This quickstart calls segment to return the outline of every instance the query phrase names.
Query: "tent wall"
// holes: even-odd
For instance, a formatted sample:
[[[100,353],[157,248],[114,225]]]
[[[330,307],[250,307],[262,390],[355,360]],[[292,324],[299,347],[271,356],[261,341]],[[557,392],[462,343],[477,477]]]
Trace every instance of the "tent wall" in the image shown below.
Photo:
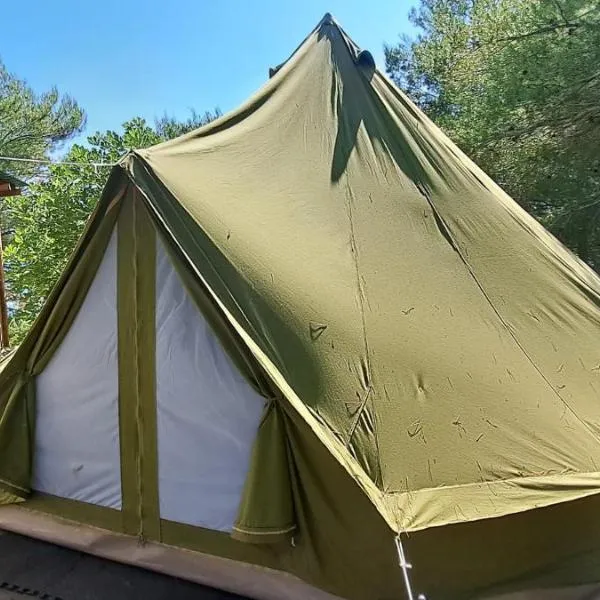
[[[40,492],[117,509],[121,508],[121,478],[119,445],[116,276],[117,235],[114,231],[90,289],[71,327],[46,368],[36,379],[36,428],[34,454],[33,489]]]
[[[260,600],[340,600],[339,596],[333,596],[310,585],[289,574],[199,552],[193,552],[172,546],[149,542],[141,546],[135,538],[120,535],[92,527],[88,527],[59,518],[31,511],[15,506],[1,506],[0,511],[0,528],[97,556],[162,573]],[[89,592],[103,598],[107,591],[88,583]],[[90,565],[83,561],[77,568],[80,577],[89,574]],[[216,598],[221,594],[198,590],[198,596]],[[37,565],[39,577],[44,577],[44,565]],[[120,570],[116,567],[113,573],[118,576]],[[166,586],[170,593],[174,591],[172,587]],[[46,547],[44,553],[52,550]]]
[[[198,370],[178,370],[180,364],[215,343],[176,277],[141,198],[135,199],[131,189],[123,202],[117,229],[117,284],[119,355],[119,392],[122,510],[66,497],[36,493],[25,503],[22,524],[33,523],[33,515],[48,513],[73,521],[68,544],[77,545],[87,523],[102,529],[102,540],[112,540],[105,555],[126,561],[122,550],[126,545],[130,556],[138,535],[151,544],[148,556],[166,546],[189,549],[236,564],[252,565],[257,572],[266,569],[291,573],[322,589],[351,600],[403,598],[403,586],[390,530],[365,494],[296,412],[284,406],[286,438],[291,459],[293,503],[299,529],[293,543],[256,545],[239,542],[204,519],[208,513],[188,513],[188,524],[180,506],[171,514],[161,508],[161,422],[169,423],[169,400],[160,408],[160,384],[146,374],[159,372],[162,352],[154,343],[162,337],[161,328],[168,327],[165,357],[185,339],[194,340],[171,354],[170,376],[182,384],[183,397],[198,386]],[[590,527],[598,508],[596,496],[582,501],[454,527],[435,528],[411,534],[406,541],[407,556],[415,566],[412,574],[415,590],[431,596],[459,600],[473,597],[473,590],[494,593],[531,584],[554,586],[594,581],[600,564]],[[167,314],[160,298],[170,287],[175,298],[174,310]],[[68,543],[57,534],[22,527],[21,532],[48,536],[58,542]],[[177,573],[173,567],[144,560],[142,565]],[[87,311],[86,298],[73,326],[75,333]],[[223,365],[230,364],[219,355],[222,382],[232,375]],[[203,447],[190,447],[183,460],[188,460],[203,452]],[[193,409],[183,402],[176,409],[180,419]],[[92,286],[103,279],[103,261]],[[59,344],[54,360],[60,361],[63,346]],[[212,584],[226,586],[226,576]],[[222,529],[228,529],[232,523],[221,520]],[[550,564],[555,556],[560,556],[560,564]],[[255,597],[262,597],[260,589],[254,587]],[[64,338],[67,350],[71,342],[69,335]],[[0,507],[0,524],[6,511]],[[233,500],[227,510],[231,520]],[[105,260],[110,261],[112,242]],[[270,502],[267,488],[263,501]],[[194,580],[194,572],[183,575]],[[511,547],[511,554],[499,551]],[[94,552],[94,541],[87,550]]]
[[[35,513],[16,506],[0,507],[0,528],[20,533],[98,556],[152,570],[240,594],[245,597],[263,600],[337,600],[343,597],[329,594],[301,581],[294,576],[267,568],[259,568],[239,562],[151,542],[141,547],[135,539],[80,525],[39,513]],[[577,586],[567,588],[543,589],[499,596],[489,596],[490,600],[599,600],[600,592],[599,586]],[[390,593],[383,596],[367,595],[368,600],[404,599],[403,591],[399,590],[396,596]],[[427,598],[448,598],[444,593]]]
[[[120,446],[121,504],[96,502],[92,495],[71,493],[67,488],[42,485],[19,509],[25,511],[25,522],[32,522],[35,515],[45,514],[73,524],[82,536],[90,524],[116,539],[118,545],[136,541],[184,548],[239,564],[252,565],[254,569],[292,573],[316,586],[349,598],[363,598],[373,590],[400,592],[401,580],[394,566],[395,558],[390,531],[366,497],[315,436],[309,433],[310,442],[299,431],[307,427],[297,414],[293,432],[296,448],[294,499],[300,522],[300,535],[277,544],[249,544],[233,539],[229,532],[235,518],[253,442],[266,402],[230,362],[187,292],[179,271],[173,268],[173,254],[164,250],[141,196],[130,186],[121,200],[117,229],[93,284],[106,286],[102,295],[93,286],[78,315],[73,330],[58,347],[39,384],[42,403],[51,391],[57,399],[57,393],[43,382],[63,363],[62,355],[70,356],[80,331],[97,326],[97,314],[87,308],[116,294],[117,306],[119,431],[112,433],[115,453]],[[364,551],[377,558],[375,564],[354,564],[355,545],[330,551],[347,532]],[[161,444],[176,421],[186,422],[176,436],[187,445],[183,457]],[[116,263],[116,284],[105,279],[105,265]],[[202,486],[211,478],[214,497],[206,496]],[[219,425],[212,431],[200,428],[208,418]],[[220,449],[211,461],[204,461],[214,443]],[[177,389],[163,394],[161,377]],[[114,313],[103,303],[103,316],[114,319]],[[343,507],[332,500],[338,493],[345,499]],[[205,401],[203,407],[190,401],[193,396]],[[78,404],[75,387],[70,404]],[[106,370],[111,379],[114,390],[114,371]],[[37,468],[36,485],[43,480]],[[265,502],[269,501],[268,489],[263,491]],[[22,533],[41,534],[34,528]],[[211,504],[199,502],[204,494]],[[86,347],[84,354],[100,350]],[[79,543],[74,535],[68,544]],[[195,492],[185,491],[189,483]]]
[[[161,522],[196,526],[209,530],[230,532],[237,514],[253,444],[266,401],[235,367],[185,288],[150,219],[143,200],[131,185],[119,200],[119,218],[94,277],[69,330],[65,332],[44,369],[32,380],[36,392],[34,494],[27,504],[33,508],[152,540],[161,540]]]

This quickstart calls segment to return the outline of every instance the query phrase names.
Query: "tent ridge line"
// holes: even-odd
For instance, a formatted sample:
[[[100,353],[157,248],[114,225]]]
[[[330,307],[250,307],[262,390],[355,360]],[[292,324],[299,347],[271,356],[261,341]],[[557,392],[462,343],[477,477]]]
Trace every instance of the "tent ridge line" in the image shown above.
[[[439,225],[443,226],[442,235],[447,238],[453,249],[465,266],[469,274],[505,330],[524,356],[548,387],[561,402],[567,410],[569,410],[591,435],[596,441],[600,441],[600,439],[591,427],[563,397],[532,358],[511,327],[494,303],[476,274],[473,268],[467,259],[453,235],[450,227],[442,215],[438,210],[428,190],[421,185],[417,185],[418,189],[425,198],[430,206]]]

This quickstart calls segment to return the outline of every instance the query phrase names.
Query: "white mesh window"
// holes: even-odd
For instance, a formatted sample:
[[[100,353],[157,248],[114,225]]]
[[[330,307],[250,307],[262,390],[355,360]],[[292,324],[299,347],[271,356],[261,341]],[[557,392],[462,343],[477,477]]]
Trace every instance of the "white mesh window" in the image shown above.
[[[157,412],[160,514],[163,519],[224,531],[232,530],[248,468],[250,454],[264,406],[264,399],[253,390],[232,363],[185,289],[162,244],[157,242],[157,295],[156,324]]]
[[[53,495],[113,508],[121,509],[121,486],[118,403],[117,310],[116,282],[117,278],[117,235],[114,231],[98,271],[80,310],[65,338],[45,369],[36,379],[37,405],[33,489]]]

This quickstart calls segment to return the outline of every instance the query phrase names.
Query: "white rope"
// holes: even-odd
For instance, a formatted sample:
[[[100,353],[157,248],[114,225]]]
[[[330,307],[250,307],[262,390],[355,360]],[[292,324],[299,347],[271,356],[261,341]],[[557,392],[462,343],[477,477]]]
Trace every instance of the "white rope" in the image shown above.
[[[400,535],[398,535],[395,539],[396,546],[398,554],[399,564],[403,573],[403,577],[406,589],[408,600],[414,600],[414,595],[411,584],[409,574],[409,570],[412,569],[412,565],[407,562]],[[426,600],[425,595],[419,594],[416,600]]]
[[[81,166],[87,167],[91,166],[95,168],[100,167],[113,167],[118,163],[90,162],[59,161],[54,161],[46,159],[33,159],[21,157],[14,157],[0,156],[0,160],[4,161],[32,163],[39,164],[58,165]]]

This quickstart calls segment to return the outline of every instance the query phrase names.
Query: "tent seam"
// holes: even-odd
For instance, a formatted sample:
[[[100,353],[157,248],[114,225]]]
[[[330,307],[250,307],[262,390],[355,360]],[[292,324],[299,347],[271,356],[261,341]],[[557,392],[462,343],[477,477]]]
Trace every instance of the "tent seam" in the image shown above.
[[[281,534],[288,533],[298,528],[295,524],[288,527],[281,529],[260,528],[252,529],[252,530],[239,527],[240,526],[233,525],[232,529],[241,533],[252,535],[261,535],[265,536],[268,535]],[[258,529],[267,529],[267,531],[261,531]]]
[[[351,253],[355,269],[361,317],[364,347],[366,358],[366,394],[358,410],[351,428],[346,446],[349,447],[356,431],[362,415],[366,409],[368,401],[373,390],[372,379],[372,367],[367,330],[365,307],[366,290],[361,283],[361,273],[358,256],[359,252],[356,236],[352,207],[354,196],[348,181],[348,176],[346,172],[345,176],[346,184],[346,205],[350,228]],[[376,429],[374,427],[373,436],[377,450],[376,454],[377,458],[377,471],[375,479],[379,476],[380,480],[383,481],[383,475],[381,465],[381,458],[378,450],[379,446]]]
[[[30,490],[24,488],[16,484],[12,483],[9,482],[3,479],[0,479],[0,484],[11,487],[15,489],[23,492],[29,495],[30,491]]]
[[[415,490],[396,491],[390,490],[384,493],[389,496],[414,495],[438,491],[443,492],[452,489],[476,488],[484,486],[488,487],[498,484],[503,484],[517,482],[526,482],[533,479],[540,479],[545,478],[549,479],[559,478],[567,476],[599,476],[599,493],[600,491],[600,471],[589,471],[583,472],[575,471],[577,472],[564,473],[529,475],[522,477],[512,477],[496,479],[491,481],[482,481],[471,483],[434,487],[422,488]]]
[[[439,225],[443,225],[442,235],[447,238],[450,244],[465,266],[469,274],[483,295],[504,328],[527,360],[550,389],[562,403],[588,431],[597,442],[598,438],[590,426],[570,405],[560,394],[554,387],[545,375],[531,357],[493,302],[480,281],[455,240],[448,225],[436,207],[428,190],[417,183],[417,187],[430,206]]]
[[[133,271],[132,275],[134,283],[132,287],[133,295],[133,302],[135,309],[134,313],[136,322],[135,327],[135,334],[133,337],[135,364],[136,408],[137,444],[137,463],[138,475],[137,479],[138,497],[138,514],[139,518],[138,531],[138,537],[143,540],[144,534],[144,519],[143,496],[144,492],[143,473],[143,435],[142,416],[140,392],[141,388],[140,375],[139,321],[138,323],[139,312],[138,297],[139,275],[138,263],[139,257],[137,229],[137,199],[134,189],[132,206],[133,214],[133,237],[132,241],[133,247]]]
[[[364,400],[357,416],[357,421],[364,408],[371,389],[371,363],[370,352],[367,333],[365,312],[363,295],[366,295],[366,291],[361,284],[361,275],[358,257],[358,246],[356,240],[353,216],[352,207],[352,203],[353,195],[350,187],[346,179],[347,193],[346,197],[347,201],[347,211],[350,227],[351,252],[355,270],[361,317],[363,340],[366,360],[367,372],[366,374],[367,378],[367,396]]]

